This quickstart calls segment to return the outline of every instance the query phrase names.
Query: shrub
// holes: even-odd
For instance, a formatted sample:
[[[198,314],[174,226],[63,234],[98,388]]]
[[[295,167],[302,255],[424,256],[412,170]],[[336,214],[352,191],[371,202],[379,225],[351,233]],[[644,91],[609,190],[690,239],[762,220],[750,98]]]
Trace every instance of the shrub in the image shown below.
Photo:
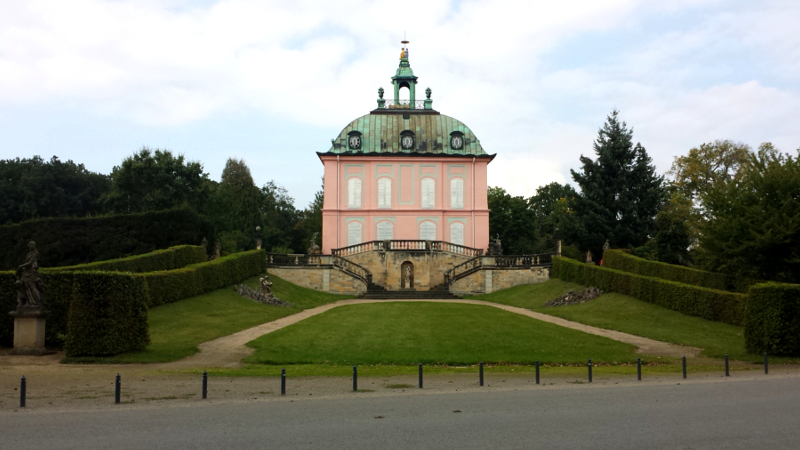
[[[734,325],[742,325],[744,321],[744,304],[746,295],[742,294],[700,287],[657,278],[639,275],[609,268],[602,266],[581,263],[570,259],[557,257],[553,259],[552,276],[564,280],[597,287],[603,290],[630,295],[644,301],[656,304],[687,314]]]
[[[658,278],[711,289],[722,290],[729,290],[732,284],[729,275],[704,271],[682,266],[647,260],[630,254],[622,250],[606,250],[603,255],[603,267],[645,276]]]
[[[190,208],[184,207],[174,209],[134,214],[116,215],[86,218],[50,218],[0,226],[0,248],[4,249],[0,257],[0,269],[13,270],[21,263],[27,251],[27,243],[32,240],[36,242],[41,264],[47,267],[66,266],[113,259],[146,253],[176,245],[187,244],[199,244],[204,237],[213,243],[212,228],[208,221]]]
[[[207,257],[205,249],[201,246],[187,245],[181,245],[144,254],[111,260],[95,262],[86,264],[45,269],[42,271],[105,271],[138,273],[171,270],[206,261]]]
[[[266,255],[264,250],[253,250],[245,252],[237,253],[206,262],[187,266],[181,269],[144,273],[136,275],[146,281],[148,296],[148,305],[152,307],[197,295],[237,283],[250,277],[264,273],[266,269]]]
[[[800,355],[800,284],[764,283],[751,286],[746,302],[745,343],[748,352],[755,353],[761,353],[765,352],[775,355],[795,356]]]
[[[97,356],[112,355],[129,351],[144,350],[149,342],[147,318],[146,289],[142,279],[130,273],[90,272],[72,272],[74,286],[68,314],[68,332],[66,337],[65,348],[67,356]]]

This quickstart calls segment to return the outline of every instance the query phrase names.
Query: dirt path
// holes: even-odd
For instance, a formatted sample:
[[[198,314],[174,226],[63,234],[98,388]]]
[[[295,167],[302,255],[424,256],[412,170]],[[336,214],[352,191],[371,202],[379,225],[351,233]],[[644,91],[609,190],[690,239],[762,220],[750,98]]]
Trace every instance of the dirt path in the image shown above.
[[[429,302],[456,303],[489,306],[568,328],[638,346],[637,353],[659,356],[676,357],[697,357],[702,349],[662,342],[625,333],[590,326],[533,311],[523,308],[476,300],[385,300],[353,299],[339,301],[314,308],[207,342],[199,345],[200,352],[190,357],[178,361],[158,365],[165,369],[197,367],[239,367],[242,359],[252,354],[254,350],[244,344],[259,337],[340,306],[384,302],[418,302],[422,301]]]

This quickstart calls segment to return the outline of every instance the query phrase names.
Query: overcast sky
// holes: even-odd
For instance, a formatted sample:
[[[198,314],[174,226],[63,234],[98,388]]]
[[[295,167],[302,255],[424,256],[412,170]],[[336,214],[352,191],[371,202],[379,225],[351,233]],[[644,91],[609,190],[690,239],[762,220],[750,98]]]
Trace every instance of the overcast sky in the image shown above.
[[[271,180],[288,188],[300,209],[309,203],[320,184],[323,168],[314,152],[327,150],[344,125],[375,108],[378,86],[390,90],[404,31],[410,42],[410,63],[419,79],[418,89],[432,88],[434,108],[469,125],[487,152],[499,155],[489,167],[489,184],[528,197],[547,182],[570,182],[569,169],[578,167],[580,154],[594,157],[592,143],[607,114],[615,107],[653,159],[659,173],[667,172],[674,157],[702,143],[725,138],[755,146],[768,140],[793,155],[800,142],[800,1],[638,1],[634,0],[486,1],[194,1],[4,0],[0,2],[0,159],[53,155],[85,164],[91,170],[106,173],[142,146],[167,149],[203,163],[211,177],[218,180],[228,157],[244,158],[259,186]]]

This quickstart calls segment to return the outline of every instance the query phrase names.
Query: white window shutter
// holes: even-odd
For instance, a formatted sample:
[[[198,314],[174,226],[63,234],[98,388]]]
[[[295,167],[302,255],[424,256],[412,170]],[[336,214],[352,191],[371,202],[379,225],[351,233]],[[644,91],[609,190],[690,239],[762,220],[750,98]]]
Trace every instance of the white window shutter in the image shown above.
[[[463,180],[460,178],[453,178],[451,181],[451,208],[455,209],[459,209],[463,208]]]
[[[389,222],[384,221],[378,224],[378,240],[390,240],[394,237],[392,235],[393,233],[393,225]]]
[[[348,225],[348,245],[355,245],[361,243],[361,226],[360,222],[350,222]]]
[[[464,245],[464,227],[462,223],[458,222],[451,223],[451,230],[450,242],[457,245]]]
[[[435,207],[435,202],[434,198],[435,186],[434,180],[429,178],[422,179],[422,208],[430,208]]]
[[[420,223],[420,240],[436,240],[436,226],[434,223],[427,221]]]

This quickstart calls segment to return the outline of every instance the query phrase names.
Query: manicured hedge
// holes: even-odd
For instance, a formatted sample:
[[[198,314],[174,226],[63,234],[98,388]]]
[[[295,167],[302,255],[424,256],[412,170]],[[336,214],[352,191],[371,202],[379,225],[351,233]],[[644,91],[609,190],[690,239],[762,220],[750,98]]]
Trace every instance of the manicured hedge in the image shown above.
[[[138,274],[136,275],[146,281],[148,294],[148,305],[152,307],[172,302],[238,283],[248,278],[264,273],[266,269],[266,254],[264,250],[253,250],[245,252],[237,253],[206,262],[187,266],[185,268],[167,271],[161,271]]]
[[[206,250],[202,246],[186,245],[181,245],[162,250],[157,250],[146,254],[73,266],[66,266],[41,270],[46,271],[98,271],[129,272],[138,273],[171,270],[184,267],[191,264],[201,263],[207,260]]]
[[[551,276],[567,281],[575,282],[588,286],[595,286],[603,290],[630,295],[638,299],[663,306],[687,314],[702,317],[706,319],[736,325],[744,325],[744,306],[746,295],[742,294],[705,288],[652,277],[644,276],[584,263],[561,257],[554,258]]]
[[[148,341],[147,326],[146,292],[144,282],[133,274],[106,272],[46,272],[41,274],[44,285],[44,298],[46,315],[46,345],[53,347],[64,346],[68,356],[86,355],[97,356],[144,348],[141,343]],[[13,272],[0,272],[0,345],[13,346],[13,317],[7,314],[16,308],[16,291],[14,287],[15,276]]]
[[[129,351],[144,350],[149,343],[148,325],[147,320],[146,287],[144,281],[135,275],[128,273],[98,272],[73,272],[73,294],[68,313],[68,332],[66,337],[65,348],[67,356],[97,356],[112,355]]]
[[[699,270],[682,266],[647,260],[632,255],[623,250],[612,249],[604,251],[602,260],[603,267],[645,276],[658,278],[696,286],[719,290],[730,290],[732,284],[729,275]]]
[[[191,208],[186,207],[167,210],[142,213],[84,218],[52,218],[28,221],[17,224],[0,226],[0,270],[13,270],[24,261],[27,251],[27,243],[32,240],[37,243],[41,265],[45,267],[67,266],[108,260],[146,253],[171,246],[187,244],[198,245],[205,236],[209,242],[213,242],[212,229],[210,223]]]
[[[800,284],[764,283],[751,286],[746,304],[745,341],[747,351],[753,353],[761,353],[766,352],[773,355],[800,356]]]

